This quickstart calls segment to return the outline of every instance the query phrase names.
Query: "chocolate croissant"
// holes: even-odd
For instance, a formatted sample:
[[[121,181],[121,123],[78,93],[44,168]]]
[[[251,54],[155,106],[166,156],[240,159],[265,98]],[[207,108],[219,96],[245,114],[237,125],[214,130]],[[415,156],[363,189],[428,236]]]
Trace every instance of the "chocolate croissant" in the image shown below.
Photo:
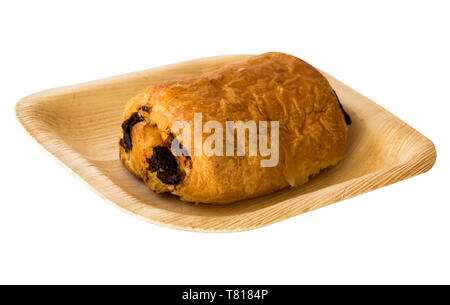
[[[350,121],[331,86],[322,74],[309,64],[291,55],[273,52],[251,57],[240,63],[229,65],[194,78],[174,80],[151,86],[140,91],[127,103],[123,114],[122,135],[119,142],[120,159],[130,172],[144,181],[148,187],[157,193],[169,192],[186,201],[223,204],[270,193],[291,186],[301,185],[322,169],[335,164],[345,157],[347,142],[347,125]]]

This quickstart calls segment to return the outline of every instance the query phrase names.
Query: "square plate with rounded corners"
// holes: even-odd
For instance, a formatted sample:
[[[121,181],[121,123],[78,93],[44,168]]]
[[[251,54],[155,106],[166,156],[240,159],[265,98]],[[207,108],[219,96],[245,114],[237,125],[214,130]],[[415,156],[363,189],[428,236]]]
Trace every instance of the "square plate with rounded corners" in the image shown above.
[[[261,197],[242,201],[226,206],[216,206],[198,205],[181,201],[174,196],[155,194],[125,169],[118,157],[118,138],[121,132],[121,116],[125,103],[137,91],[149,85],[168,80],[193,76],[216,69],[224,65],[245,60],[250,55],[230,55],[199,59],[65,87],[43,91],[24,98],[16,104],[16,116],[28,134],[40,145],[100,196],[133,215],[153,223],[178,229],[209,232],[228,232],[254,229],[390,184],[427,171],[433,166],[436,158],[436,151],[431,141],[386,110],[332,77],[324,73],[346,110],[351,116],[353,122],[349,129],[348,154],[338,165],[324,170],[304,185],[286,189]]]

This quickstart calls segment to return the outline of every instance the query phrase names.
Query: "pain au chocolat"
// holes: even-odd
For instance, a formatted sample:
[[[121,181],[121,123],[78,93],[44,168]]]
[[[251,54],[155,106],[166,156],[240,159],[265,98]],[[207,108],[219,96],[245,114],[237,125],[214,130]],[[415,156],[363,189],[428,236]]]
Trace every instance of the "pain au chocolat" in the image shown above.
[[[150,86],[138,92],[127,104],[123,114],[122,135],[119,141],[120,159],[128,170],[137,177],[141,178],[150,189],[157,193],[169,192],[186,201],[223,204],[271,193],[287,187],[301,185],[322,169],[334,165],[345,157],[346,152],[349,117],[345,112],[334,91],[324,76],[316,69],[307,63],[291,55],[273,52],[251,57],[240,63],[232,64],[196,77],[169,81]],[[226,136],[230,134],[238,136],[237,128],[225,135],[217,135],[211,147],[215,153],[195,152],[196,148],[206,148],[209,136],[221,126],[228,132],[228,122],[256,122],[245,126],[249,127],[243,135],[249,135],[240,147],[237,139],[230,142]],[[263,165],[270,157],[266,154],[250,152],[254,148],[250,143],[250,127],[256,127],[260,131],[266,126],[267,134],[265,138],[267,147],[276,148],[278,154],[273,164]],[[200,129],[200,140],[195,120],[200,114],[202,123],[213,121],[212,128]],[[177,122],[185,122],[189,132],[182,135],[182,129],[174,132],[173,125]],[[174,154],[174,140],[183,153]],[[258,132],[260,145],[255,148],[261,148],[262,139]],[[271,137],[277,133],[277,142]],[[218,147],[223,147],[223,153],[219,153]],[[231,152],[226,146],[231,144]],[[278,126],[274,130],[269,126]],[[239,147],[246,149],[239,152]]]

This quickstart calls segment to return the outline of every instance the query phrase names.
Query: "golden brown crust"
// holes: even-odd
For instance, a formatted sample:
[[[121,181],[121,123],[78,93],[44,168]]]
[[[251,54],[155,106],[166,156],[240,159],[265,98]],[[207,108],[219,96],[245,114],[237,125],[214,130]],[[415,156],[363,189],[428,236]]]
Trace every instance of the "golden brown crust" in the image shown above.
[[[346,154],[347,127],[337,99],[327,80],[314,67],[291,55],[273,52],[252,57],[244,62],[224,67],[218,70],[194,78],[170,81],[149,87],[140,91],[127,103],[123,116],[124,121],[137,112],[144,119],[133,126],[131,135],[133,148],[127,152],[120,144],[120,158],[129,171],[142,179],[155,192],[168,192],[180,196],[182,200],[209,203],[226,203],[270,193],[289,186],[295,186],[305,183],[311,175],[317,174],[321,169],[337,163]],[[152,157],[153,146],[168,145],[175,134],[170,134],[171,125],[177,121],[187,121],[193,129],[194,112],[202,113],[203,121],[215,120],[225,125],[225,121],[279,121],[279,164],[274,167],[260,167],[260,160],[266,158],[258,156],[195,156],[178,158],[178,162],[183,178],[180,184],[173,185],[163,183],[157,176],[156,172],[150,172],[148,160]],[[192,129],[191,135],[193,144],[194,133]]]

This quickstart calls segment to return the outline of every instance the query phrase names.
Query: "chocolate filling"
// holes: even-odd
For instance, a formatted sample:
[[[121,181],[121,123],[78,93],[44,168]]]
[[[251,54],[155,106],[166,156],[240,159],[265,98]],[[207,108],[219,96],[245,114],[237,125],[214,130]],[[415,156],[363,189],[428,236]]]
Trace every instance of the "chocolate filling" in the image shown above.
[[[344,109],[335,91],[333,89],[333,92],[335,95],[339,104],[339,106],[344,116],[345,121],[347,125],[351,125],[351,117],[349,115]]]
[[[153,148],[153,154],[151,158],[146,160],[149,164],[148,170],[152,172],[157,172],[157,176],[163,183],[173,185],[177,185],[182,181],[182,177],[178,171],[178,164],[176,159],[167,146],[157,146]]]
[[[143,111],[149,113],[151,109],[149,106],[144,106],[146,105],[142,106],[138,109]]]
[[[132,148],[133,144],[132,143],[132,135],[131,135],[134,125],[144,120],[144,118],[137,112],[136,112],[131,115],[129,119],[126,120],[122,123],[123,137],[120,141],[120,145],[124,148],[126,152],[128,152],[133,149]]]
[[[190,167],[188,168],[192,169],[192,160],[190,154],[176,138],[172,133],[169,133],[167,138],[165,142],[166,146],[171,146],[174,141],[175,141],[175,145],[179,147],[181,151],[181,155],[184,156],[184,165]]]

